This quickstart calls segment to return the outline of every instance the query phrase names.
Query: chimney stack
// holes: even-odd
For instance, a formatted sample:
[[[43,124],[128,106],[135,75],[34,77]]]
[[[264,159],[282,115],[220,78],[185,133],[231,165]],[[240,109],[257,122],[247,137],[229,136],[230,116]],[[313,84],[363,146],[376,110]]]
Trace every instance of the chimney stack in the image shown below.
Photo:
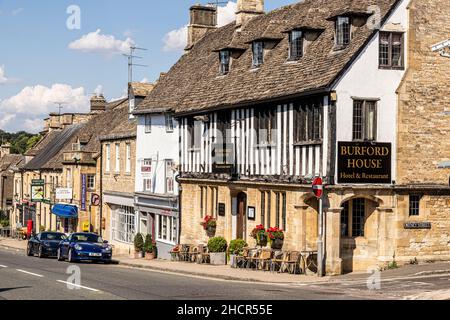
[[[0,148],[0,158],[3,158],[3,156],[8,155],[10,154],[11,146],[9,143],[4,143],[6,144],[2,144]]]
[[[216,7],[212,6],[205,6],[197,4],[190,8],[190,23],[188,27],[188,37],[186,51],[189,51],[195,43],[201,39],[209,30],[217,29],[217,11]]]
[[[264,0],[237,0],[236,24],[237,28],[244,25],[251,19],[257,16],[264,14]]]
[[[91,113],[98,113],[102,112],[106,110],[106,100],[102,94],[98,95],[96,95],[92,97],[90,101],[91,107]]]

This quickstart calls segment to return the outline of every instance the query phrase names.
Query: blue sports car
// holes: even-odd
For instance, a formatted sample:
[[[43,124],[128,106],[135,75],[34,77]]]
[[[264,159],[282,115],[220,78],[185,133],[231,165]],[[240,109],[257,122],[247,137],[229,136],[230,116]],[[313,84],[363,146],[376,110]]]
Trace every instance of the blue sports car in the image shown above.
[[[33,256],[37,253],[39,258],[50,257],[56,257],[58,249],[60,242],[66,238],[65,234],[56,232],[44,232],[37,235],[32,236],[28,242],[27,249],[27,256]]]
[[[70,263],[80,261],[86,261],[110,263],[112,259],[112,247],[98,235],[93,233],[73,233],[66,239],[60,242],[58,249],[58,261],[66,260]]]

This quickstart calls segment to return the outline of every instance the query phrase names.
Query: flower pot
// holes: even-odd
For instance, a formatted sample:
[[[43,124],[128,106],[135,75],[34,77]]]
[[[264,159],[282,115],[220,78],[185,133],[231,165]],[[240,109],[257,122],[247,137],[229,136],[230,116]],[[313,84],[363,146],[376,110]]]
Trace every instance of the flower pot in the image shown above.
[[[143,252],[141,251],[135,251],[134,256],[135,259],[140,259],[144,257]]]
[[[271,248],[275,250],[281,250],[283,246],[284,242],[284,240],[280,239],[276,239],[271,242]]]
[[[208,227],[206,230],[207,236],[211,238],[215,236],[216,232],[216,227]]]
[[[263,247],[267,246],[268,240],[269,239],[265,236],[261,235],[257,241],[257,245]]]
[[[222,253],[210,253],[210,264],[213,265],[226,265],[226,253],[224,252]]]
[[[149,253],[147,253],[149,252],[145,253],[145,259],[147,260],[151,260],[155,259],[155,256],[153,252]]]

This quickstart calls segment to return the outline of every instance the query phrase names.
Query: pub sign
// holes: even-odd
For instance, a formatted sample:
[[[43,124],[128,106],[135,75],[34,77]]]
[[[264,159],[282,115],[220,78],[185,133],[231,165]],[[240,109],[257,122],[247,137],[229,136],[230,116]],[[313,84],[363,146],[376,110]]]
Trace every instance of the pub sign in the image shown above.
[[[232,174],[234,170],[234,144],[226,144],[220,143],[218,144],[212,144],[212,158],[213,162],[212,169],[213,173],[220,174]]]
[[[392,184],[392,144],[388,143],[360,142],[338,142],[338,183],[343,184]]]

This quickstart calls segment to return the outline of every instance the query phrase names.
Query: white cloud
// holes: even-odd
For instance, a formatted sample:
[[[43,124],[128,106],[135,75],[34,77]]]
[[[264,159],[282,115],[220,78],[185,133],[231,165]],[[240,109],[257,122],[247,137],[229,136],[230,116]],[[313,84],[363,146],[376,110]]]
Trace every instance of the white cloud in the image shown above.
[[[229,1],[225,7],[218,7],[218,26],[220,27],[228,24],[236,20],[236,17],[237,5],[235,2]]]
[[[177,52],[181,51],[185,48],[187,44],[187,39],[188,27],[186,24],[185,26],[175,30],[170,31],[164,36],[163,41],[164,44],[163,49],[164,52]],[[218,19],[217,17],[218,27],[220,27],[230,23],[236,19],[237,4],[235,2],[229,1],[226,6],[222,7],[218,7]]]
[[[103,87],[102,85],[98,85],[95,90],[94,93],[98,96],[102,95],[103,93]]]
[[[4,65],[0,65],[0,86],[1,84],[5,84],[9,81],[8,80],[6,77],[5,73],[5,69]]]
[[[101,34],[101,29],[96,30],[98,31],[92,32],[82,36],[81,38],[70,43],[68,47],[73,50],[91,53],[97,53],[109,55],[127,53],[129,53],[130,47],[135,45],[135,43],[132,39],[128,37],[124,40],[117,40],[114,36]]]
[[[150,83],[149,79],[145,77],[139,82],[144,83]]]
[[[89,112],[89,97],[86,95],[83,87],[78,88],[74,88],[66,84],[55,84],[50,87],[40,85],[25,87],[16,95],[4,100],[0,100],[0,128],[15,132],[17,131],[24,130],[35,133],[42,130],[43,119],[47,117],[49,113],[59,111],[55,102],[63,102],[63,107],[62,112]]]

